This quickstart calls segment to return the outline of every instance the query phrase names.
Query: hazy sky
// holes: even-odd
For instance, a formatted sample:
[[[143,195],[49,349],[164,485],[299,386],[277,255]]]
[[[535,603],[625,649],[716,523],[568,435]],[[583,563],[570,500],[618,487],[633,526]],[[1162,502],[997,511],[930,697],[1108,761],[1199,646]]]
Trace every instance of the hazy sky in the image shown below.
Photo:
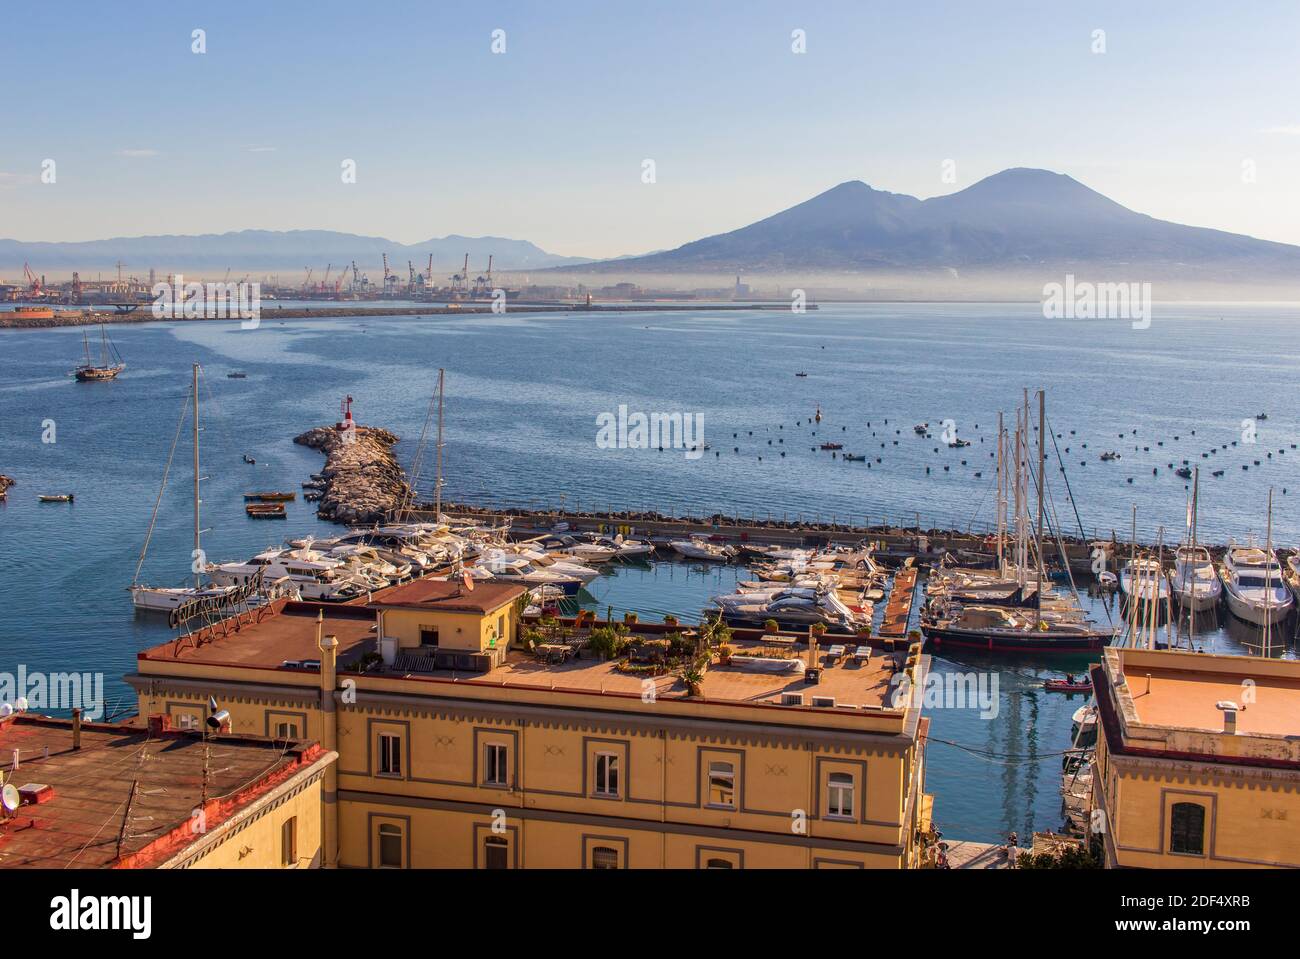
[[[685,2],[354,3],[214,2],[54,3],[6,4],[0,42],[6,100],[0,136],[0,237],[47,241],[244,229],[332,228],[411,242],[452,233],[526,238],[555,253],[601,257],[663,248],[744,225],[849,179],[924,197],[957,190],[1008,166],[1035,166],[1066,173],[1135,210],[1171,220],[1300,244],[1300,2],[1128,2]],[[356,160],[357,183],[341,183],[342,160]],[[206,30],[207,53],[190,52],[195,28]],[[56,183],[41,183],[41,163],[56,160]],[[644,159],[655,160],[657,183],[642,183]],[[806,54],[790,50],[795,29],[806,31]],[[505,30],[506,53],[490,51],[495,29]],[[946,159],[955,161],[956,183],[940,179]],[[1105,53],[1093,53],[1095,30],[1105,30]]]

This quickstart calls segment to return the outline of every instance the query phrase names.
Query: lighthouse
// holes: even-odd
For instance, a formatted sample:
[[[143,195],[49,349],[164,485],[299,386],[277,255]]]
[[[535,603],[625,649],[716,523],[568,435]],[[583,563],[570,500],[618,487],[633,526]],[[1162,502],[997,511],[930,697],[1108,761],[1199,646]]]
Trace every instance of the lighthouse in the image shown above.
[[[336,429],[340,432],[351,432],[355,430],[355,425],[352,414],[352,410],[353,396],[347,395],[341,405],[342,420],[336,424]]]

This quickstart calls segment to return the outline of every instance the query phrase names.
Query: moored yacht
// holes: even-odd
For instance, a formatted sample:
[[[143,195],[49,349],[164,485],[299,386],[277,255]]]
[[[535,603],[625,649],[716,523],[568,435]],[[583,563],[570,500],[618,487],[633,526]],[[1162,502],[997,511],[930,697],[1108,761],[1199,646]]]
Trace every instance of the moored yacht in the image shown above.
[[[1175,598],[1184,609],[1190,609],[1198,612],[1211,609],[1218,604],[1222,597],[1222,585],[1216,572],[1209,551],[1204,547],[1183,546],[1177,550],[1175,566],[1172,578],[1172,587]]]
[[[1273,551],[1251,546],[1228,546],[1222,568],[1224,594],[1230,611],[1239,618],[1254,625],[1273,626],[1285,619],[1295,604],[1295,598],[1284,582],[1280,565]]]

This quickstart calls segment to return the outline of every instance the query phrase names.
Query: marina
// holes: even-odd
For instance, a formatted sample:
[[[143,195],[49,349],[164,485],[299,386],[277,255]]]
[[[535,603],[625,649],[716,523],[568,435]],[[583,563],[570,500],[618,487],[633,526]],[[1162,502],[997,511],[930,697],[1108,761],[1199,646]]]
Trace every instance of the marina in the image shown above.
[[[76,490],[76,509],[40,516],[34,499],[8,497],[4,550],[40,540],[37,568],[81,600],[60,608],[34,599],[44,592],[21,588],[0,640],[36,666],[69,653],[101,665],[118,709],[130,700],[118,681],[135,650],[170,636],[166,617],[134,612],[122,596],[154,501],[190,365],[160,360],[180,346],[202,364],[204,548],[209,558],[202,589],[223,590],[257,575],[344,607],[408,577],[451,575],[455,555],[409,548],[392,530],[373,539],[392,509],[408,502],[407,525],[433,522],[438,447],[443,453],[444,511],[463,527],[488,531],[483,556],[459,558],[464,567],[538,590],[538,606],[568,620],[581,608],[617,623],[632,612],[644,623],[698,624],[717,597],[744,596],[747,583],[767,583],[752,566],[788,564],[798,552],[811,564],[869,549],[871,567],[852,581],[848,619],[830,622],[819,649],[841,646],[836,662],[851,661],[858,647],[905,642],[922,624],[926,592],[937,569],[958,569],[983,597],[1011,601],[1018,582],[978,582],[996,554],[997,411],[1018,405],[1015,387],[984,396],[974,381],[951,385],[968,393],[970,448],[937,443],[945,386],[907,386],[887,415],[844,385],[844,356],[822,359],[822,342],[862,343],[884,363],[904,363],[914,345],[891,323],[861,334],[862,314],[823,309],[799,338],[760,319],[750,334],[799,345],[804,359],[770,361],[771,374],[798,391],[815,382],[817,397],[709,398],[712,450],[698,464],[654,450],[592,453],[589,410],[616,407],[619,396],[650,394],[655,384],[598,363],[570,369],[560,343],[579,332],[580,317],[429,320],[413,347],[405,320],[333,320],[255,333],[178,323],[116,328],[133,363],[110,408],[51,392],[32,368],[60,376],[61,332],[6,331],[4,337],[52,337],[48,343],[24,340],[27,369],[8,367],[0,407],[12,420],[16,402],[43,402],[61,427],[53,459],[37,462],[28,443],[0,437],[5,469],[29,490]],[[1059,752],[1073,748],[1071,726],[1080,701],[1044,685],[1084,673],[1096,650],[1043,654],[951,645],[929,645],[938,675],[986,672],[999,676],[998,717],[988,722],[969,710],[935,710],[928,774],[945,834],[988,843],[1062,826]],[[1077,578],[1080,612],[1105,628],[1123,623],[1123,595],[1095,589],[1091,568],[1100,547],[1112,571],[1131,558],[1131,505],[1105,512],[1116,483],[1137,505],[1136,544],[1173,572],[1179,530],[1190,489],[1148,476],[1131,486],[1068,458],[1066,443],[1101,450],[1112,418],[1057,378],[1049,391],[1062,462],[1054,462],[1049,436],[1047,475],[1065,466],[1083,524],[1051,520],[1045,555],[1048,589],[1070,595],[1065,569]],[[1300,533],[1282,492],[1293,425],[1274,408],[1267,425],[1281,434],[1264,466],[1241,472],[1228,501],[1201,475],[1199,545],[1219,568],[1229,538],[1266,540],[1266,484],[1278,490],[1272,526],[1282,575],[1294,575],[1290,546]],[[596,353],[683,334],[704,348],[700,358],[685,357],[684,377],[702,383],[704,355],[720,380],[709,391],[734,390],[754,373],[717,365],[732,335],[726,320],[661,314],[650,329],[630,318],[596,337]],[[191,579],[192,495],[184,478],[167,490],[144,572],[161,591]],[[1294,657],[1294,614],[1266,636],[1219,605],[1196,614],[1195,643],[1209,651]],[[323,445],[349,417],[340,400],[356,396],[357,437],[383,423],[383,442],[360,447],[383,471],[330,473],[344,451]],[[511,400],[492,379],[492,357],[525,341],[553,382],[520,381]],[[277,525],[244,518],[244,495],[299,491]],[[963,308],[930,316],[933,335],[976,349]],[[437,371],[448,364],[444,442],[435,440]],[[92,557],[124,571],[102,590],[83,575]],[[1195,442],[1214,427],[1177,423],[1165,427],[1167,443]],[[86,467],[125,450],[132,458],[110,480]],[[777,626],[806,657],[808,620]],[[121,515],[125,535],[110,536],[96,518],[107,508]],[[49,648],[35,641],[37,622],[58,629],[62,638]],[[363,341],[378,354],[373,361],[338,363]],[[870,448],[884,461],[841,463],[843,452]],[[556,551],[584,548],[588,555],[556,558],[536,546],[550,536]],[[87,642],[82,607],[99,611],[94,642]],[[374,512],[352,529],[343,510],[362,505]],[[589,562],[618,548],[645,550],[638,556]],[[1034,342],[1032,329],[1011,321],[1015,342]],[[109,417],[111,433],[75,428]],[[546,397],[546,417],[529,416],[537,397]],[[871,635],[864,643],[860,618],[870,607]],[[10,562],[20,588],[31,572]],[[79,542],[79,555],[66,554],[62,542]],[[811,375],[788,376],[791,361]],[[455,365],[441,347],[456,342]],[[414,460],[425,435],[423,466]]]

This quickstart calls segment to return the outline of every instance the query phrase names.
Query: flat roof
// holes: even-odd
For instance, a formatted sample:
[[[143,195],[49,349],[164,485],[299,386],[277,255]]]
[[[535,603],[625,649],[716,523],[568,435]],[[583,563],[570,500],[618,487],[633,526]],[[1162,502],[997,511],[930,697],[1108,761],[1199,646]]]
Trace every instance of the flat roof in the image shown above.
[[[287,661],[320,660],[321,653],[317,643],[318,617],[323,617],[320,626],[322,634],[336,636],[338,661],[343,666],[368,651],[377,651],[374,613],[364,607],[282,600],[248,615],[241,623],[233,619],[140,652],[138,660],[280,668]]]
[[[50,787],[47,801],[22,804],[11,818],[0,823],[0,868],[59,868],[152,867],[166,861],[199,839],[190,832],[191,813],[204,804],[207,832],[326,755],[317,745],[241,736],[209,736],[207,750],[198,732],[152,732],[144,725],[82,723],[80,749],[73,749],[72,721],[20,714],[0,720],[0,750],[7,760],[19,749],[20,766],[6,777],[18,789],[35,783]]]
[[[473,581],[472,589],[467,587],[459,580],[444,581],[425,578],[414,580],[386,591],[377,599],[367,605],[367,609],[381,609],[397,607],[426,609],[485,614],[515,600],[527,591],[518,584],[478,581]]]
[[[1300,677],[1291,681],[1278,677],[1251,674],[1247,671],[1226,673],[1174,668],[1143,667],[1127,674],[1127,683],[1139,724],[1166,728],[1223,731],[1224,713],[1215,706],[1219,701],[1232,701],[1242,708],[1237,713],[1237,735],[1300,735]],[[1248,694],[1254,701],[1246,702]]]
[[[805,683],[804,673],[772,673],[744,667],[742,657],[733,657],[731,666],[712,665],[705,673],[701,689],[702,700],[742,704],[780,705],[782,693],[802,693],[805,706],[811,706],[813,696],[834,698],[837,706],[885,708],[892,692],[890,679],[905,659],[905,654],[873,650],[870,658],[858,666],[846,660],[839,665],[822,669],[818,684]],[[482,674],[455,673],[458,683],[479,683],[496,686],[642,695],[646,677],[652,680],[657,698],[687,698],[686,686],[675,672],[655,677],[618,672],[617,661],[604,661],[594,658],[572,659],[563,664],[541,663],[528,653],[512,649],[504,664]],[[734,640],[731,644],[736,651],[764,645]],[[417,676],[450,677],[452,671],[440,670]],[[798,657],[807,662],[807,649]]]

